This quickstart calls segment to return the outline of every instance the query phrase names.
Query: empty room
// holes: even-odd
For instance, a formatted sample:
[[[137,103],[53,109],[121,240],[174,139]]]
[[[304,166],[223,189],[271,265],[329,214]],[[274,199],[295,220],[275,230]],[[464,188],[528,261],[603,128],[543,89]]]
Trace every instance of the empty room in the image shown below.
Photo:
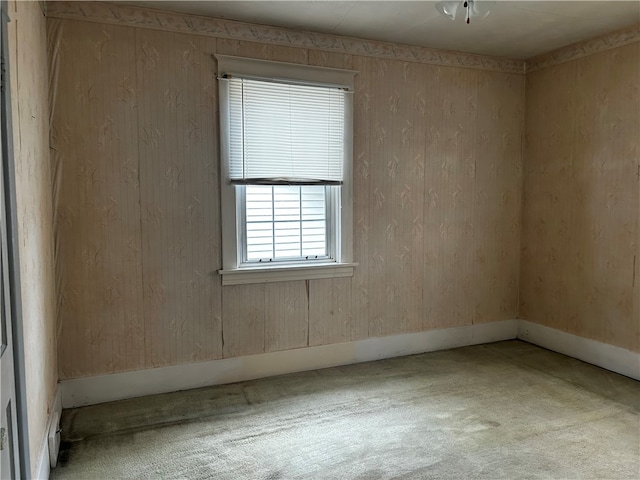
[[[640,470],[640,1],[12,1],[2,1],[1,175],[2,301],[0,478],[5,479],[459,479],[463,478],[638,479]]]

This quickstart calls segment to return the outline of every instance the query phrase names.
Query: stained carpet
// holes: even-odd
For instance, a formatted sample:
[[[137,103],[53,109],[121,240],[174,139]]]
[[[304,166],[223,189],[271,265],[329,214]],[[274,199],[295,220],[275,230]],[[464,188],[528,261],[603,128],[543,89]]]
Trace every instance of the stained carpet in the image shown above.
[[[62,427],[64,441],[58,467],[52,471],[52,479],[343,479],[580,478],[640,478],[640,382],[519,341],[509,341],[328,369],[110,403],[64,411]]]

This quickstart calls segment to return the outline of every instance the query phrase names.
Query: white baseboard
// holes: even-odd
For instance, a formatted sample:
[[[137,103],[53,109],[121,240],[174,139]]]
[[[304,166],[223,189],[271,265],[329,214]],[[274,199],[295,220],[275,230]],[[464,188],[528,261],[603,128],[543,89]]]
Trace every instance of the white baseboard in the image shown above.
[[[640,354],[626,349],[601,342],[581,337],[525,320],[519,320],[517,338],[534,344],[598,366],[640,381]]]
[[[50,475],[50,468],[48,448],[48,428],[46,434],[41,443],[40,450],[38,458],[38,465],[35,477],[35,480],[48,480]]]
[[[196,363],[67,380],[60,383],[63,408],[70,408],[142,396],[236,382],[277,375],[356,363],[517,338],[584,361],[640,381],[640,354],[619,347],[580,337],[524,320],[507,320],[495,322],[368,339],[351,342],[311,347]]]
[[[67,380],[61,383],[63,408],[70,408],[142,396],[247,380],[283,374],[317,369],[452,348],[512,339],[516,338],[518,327],[517,319],[496,322],[361,340],[352,342],[304,348],[189,364]]]
[[[50,459],[48,441],[49,432],[53,418],[55,418],[57,413],[58,420],[62,411],[62,389],[59,384],[55,392],[52,404],[50,408],[47,425],[38,454],[38,466],[34,480],[48,480],[50,475]]]

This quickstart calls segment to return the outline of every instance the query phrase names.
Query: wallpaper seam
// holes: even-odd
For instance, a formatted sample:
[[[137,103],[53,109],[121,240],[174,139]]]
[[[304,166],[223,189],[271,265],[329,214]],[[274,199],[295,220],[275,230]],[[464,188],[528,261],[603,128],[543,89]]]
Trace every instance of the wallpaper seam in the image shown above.
[[[520,124],[520,157],[521,161],[520,178],[520,189],[519,232],[519,240],[518,244],[519,248],[517,266],[518,266],[517,279],[516,303],[515,305],[516,319],[522,318],[520,313],[521,305],[521,290],[522,278],[521,280],[522,266],[523,236],[524,220],[525,173],[526,153],[526,125],[527,83],[528,79],[526,77],[523,83],[521,96],[523,100],[523,109]]]
[[[140,310],[143,319],[146,319],[145,292],[145,270],[144,265],[145,251],[145,246],[143,240],[143,230],[144,226],[143,217],[142,187],[141,172],[141,142],[136,142],[137,158],[137,171],[138,193],[138,202],[140,214],[139,220],[140,238],[140,258],[141,266],[140,270],[141,290],[141,295]],[[143,352],[145,352],[143,363],[145,364],[149,363],[153,366],[153,361],[148,358],[147,351],[147,341],[146,322],[143,321]],[[136,127],[137,137],[140,138],[141,129],[140,120],[140,111],[138,93],[136,93]],[[138,30],[134,29],[134,51],[137,52],[139,45],[138,43],[139,39]],[[140,81],[137,67],[134,72],[136,89],[139,90],[138,86]]]
[[[21,106],[21,102],[16,102],[16,111],[18,118],[18,136],[20,148],[22,152],[22,135]],[[18,18],[11,21],[15,26],[14,30],[15,34],[15,58],[19,58],[19,41],[18,43],[20,24]],[[16,83],[15,90],[19,95],[20,85],[20,72],[19,63],[17,63],[14,68],[15,73],[16,77]],[[17,10],[17,4],[16,6],[16,12]]]
[[[47,21],[49,75],[49,120],[48,124],[49,130],[49,157],[51,182],[52,208],[53,247],[55,284],[56,308],[55,312],[56,318],[56,336],[59,337],[62,327],[62,303],[64,299],[63,295],[64,271],[60,256],[59,224],[58,211],[62,177],[62,165],[60,156],[55,146],[55,135],[53,122],[56,102],[60,59],[60,42],[63,35],[63,22],[58,19],[53,22]]]

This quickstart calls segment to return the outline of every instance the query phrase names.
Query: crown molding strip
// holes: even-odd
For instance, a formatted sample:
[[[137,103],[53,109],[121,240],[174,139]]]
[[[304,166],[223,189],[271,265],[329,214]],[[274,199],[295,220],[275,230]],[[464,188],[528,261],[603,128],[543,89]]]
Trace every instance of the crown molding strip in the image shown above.
[[[555,65],[567,62],[587,56],[609,50],[640,41],[640,23],[633,26],[595,38],[573,44],[539,56],[533,58],[526,61],[526,74],[533,72]]]
[[[517,74],[525,74],[525,61],[438,50],[422,47],[366,40],[327,34],[322,34],[192,15],[168,12],[125,5],[96,2],[54,1],[47,3],[47,16],[51,18],[69,19],[161,30],[231,39],[312,49],[333,52],[453,67],[466,68]]]

